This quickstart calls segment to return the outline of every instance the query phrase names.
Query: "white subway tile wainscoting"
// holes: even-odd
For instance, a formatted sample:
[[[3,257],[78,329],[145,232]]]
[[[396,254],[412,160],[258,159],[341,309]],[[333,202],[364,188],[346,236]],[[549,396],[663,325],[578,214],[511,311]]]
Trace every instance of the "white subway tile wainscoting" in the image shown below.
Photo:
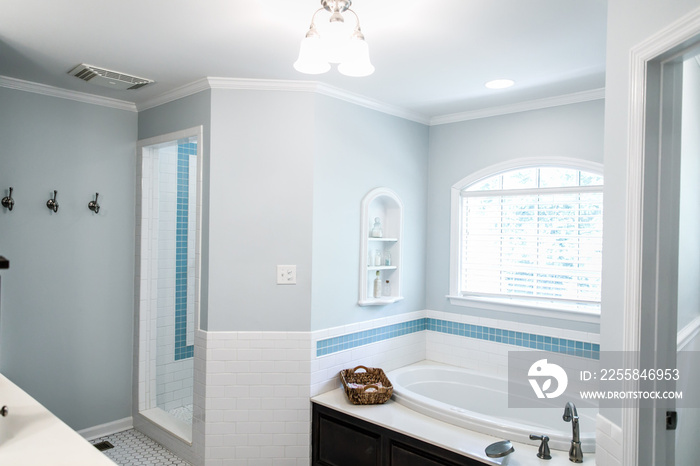
[[[307,466],[309,462],[310,434],[309,386],[310,376],[310,336],[308,332],[207,332],[206,346],[205,417],[205,466],[241,465],[284,465]]]
[[[544,350],[570,355],[572,360],[597,359],[600,350],[598,334],[526,325],[498,320],[425,310],[310,332],[214,332],[198,331],[195,336],[195,359],[193,441],[191,445],[162,433],[156,433],[153,426],[136,425],[180,456],[198,465],[213,466],[241,465],[308,466],[310,461],[311,427],[310,398],[340,387],[338,374],[341,370],[358,366],[380,367],[387,372],[425,359],[502,375],[507,374],[507,355],[510,350]]]

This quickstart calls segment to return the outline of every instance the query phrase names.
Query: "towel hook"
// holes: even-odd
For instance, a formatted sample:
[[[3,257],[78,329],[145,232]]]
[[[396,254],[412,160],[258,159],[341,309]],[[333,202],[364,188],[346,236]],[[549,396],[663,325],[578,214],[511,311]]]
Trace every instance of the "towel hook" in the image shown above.
[[[54,190],[54,195],[53,199],[49,199],[46,204],[48,208],[54,212],[58,212],[59,205],[56,200],[57,194],[57,190]]]
[[[3,207],[7,208],[10,212],[11,211],[13,210],[14,202],[15,202],[12,197],[13,188],[11,186],[9,189],[9,194],[8,196],[3,198],[1,202]]]
[[[94,201],[90,201],[88,205],[89,210],[93,211],[96,215],[98,213],[100,209],[100,205],[98,203],[98,199],[99,193],[96,193],[95,199]]]

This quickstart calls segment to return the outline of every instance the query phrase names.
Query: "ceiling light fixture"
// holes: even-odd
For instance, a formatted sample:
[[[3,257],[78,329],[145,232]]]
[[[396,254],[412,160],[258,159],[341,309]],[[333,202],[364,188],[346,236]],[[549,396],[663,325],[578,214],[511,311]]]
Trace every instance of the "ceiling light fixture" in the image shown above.
[[[308,74],[319,74],[327,72],[330,68],[330,63],[338,63],[338,71],[343,75],[355,77],[367,76],[373,73],[375,69],[370,61],[368,47],[360,28],[358,15],[350,8],[352,0],[321,0],[322,7],[313,14],[310,27],[304,39],[302,40],[298,59],[294,64],[295,70]],[[346,26],[343,13],[350,12],[355,16],[356,23],[354,29]],[[330,17],[316,28],[315,21],[317,14],[324,11],[330,13]]]
[[[489,88],[490,89],[504,89],[512,86],[516,83],[512,80],[508,79],[496,79],[485,83],[485,87]]]

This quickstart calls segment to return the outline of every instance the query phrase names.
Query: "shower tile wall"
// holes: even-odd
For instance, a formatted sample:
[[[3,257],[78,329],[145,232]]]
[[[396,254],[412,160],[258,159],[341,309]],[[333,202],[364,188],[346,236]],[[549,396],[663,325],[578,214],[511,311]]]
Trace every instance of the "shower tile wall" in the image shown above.
[[[187,347],[185,339],[187,326],[187,291],[188,283],[195,283],[188,275],[188,249],[194,252],[194,247],[188,248],[187,234],[188,218],[186,209],[183,216],[182,202],[187,200],[189,188],[189,180],[186,175],[189,165],[183,170],[178,168],[178,145],[159,151],[159,197],[158,242],[158,307],[156,378],[156,405],[163,410],[168,411],[192,404],[193,383],[192,378],[193,371],[192,346]],[[179,241],[184,235],[184,240]]]
[[[147,418],[136,414],[133,419],[135,428],[177,455],[194,465],[200,466],[204,465],[206,438],[205,434],[206,426],[205,403],[208,401],[205,396],[207,375],[212,369],[207,370],[207,364],[205,360],[208,332],[196,330],[194,344],[195,348],[193,360],[194,368],[194,376],[192,432],[192,444],[183,441]],[[135,351],[139,351],[137,344],[135,341]],[[146,344],[142,339],[140,345]]]
[[[176,178],[176,222],[175,281],[175,360],[179,361],[193,357],[194,348],[193,343],[193,318],[187,318],[194,315],[194,267],[195,235],[189,233],[195,231],[196,220],[195,203],[190,207],[189,199],[194,199],[195,176],[190,177],[192,160],[196,156],[197,144],[182,141],[177,145]]]
[[[188,262],[187,300],[186,339],[186,346],[194,348],[195,332],[195,301],[196,297],[195,288],[196,259],[195,255],[197,250],[196,246],[197,218],[197,176],[193,175],[197,172],[198,163],[196,155],[197,151],[196,143],[190,144],[188,161],[189,165],[189,172],[188,183],[189,187],[188,228],[187,252]]]

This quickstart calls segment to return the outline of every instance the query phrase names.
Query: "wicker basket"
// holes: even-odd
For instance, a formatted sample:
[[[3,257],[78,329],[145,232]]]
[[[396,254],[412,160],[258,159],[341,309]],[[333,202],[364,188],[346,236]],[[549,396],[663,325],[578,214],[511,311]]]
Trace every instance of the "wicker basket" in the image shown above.
[[[392,395],[393,391],[393,387],[382,369],[378,368],[368,368],[364,366],[358,366],[353,369],[347,369],[340,371],[340,378],[347,396],[350,401],[354,404],[360,405],[379,404],[385,403]],[[365,372],[355,372],[362,368]]]

